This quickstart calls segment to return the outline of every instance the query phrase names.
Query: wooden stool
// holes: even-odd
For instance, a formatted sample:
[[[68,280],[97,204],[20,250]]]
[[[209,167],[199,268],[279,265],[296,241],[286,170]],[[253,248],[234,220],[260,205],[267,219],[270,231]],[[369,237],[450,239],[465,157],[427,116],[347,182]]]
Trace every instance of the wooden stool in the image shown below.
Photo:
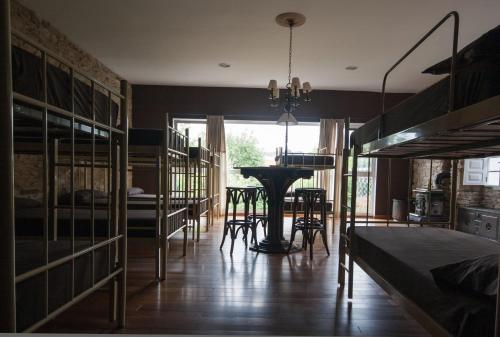
[[[242,231],[245,244],[245,247],[248,247],[247,238],[248,232],[250,229],[252,234],[251,241],[257,243],[256,230],[257,225],[256,220],[256,212],[257,190],[255,187],[226,187],[226,206],[224,224],[223,237],[220,249],[223,247],[227,234],[230,233],[231,241],[231,245],[230,254],[232,255],[234,247],[234,243],[240,230]],[[238,218],[237,213],[237,206],[242,203],[244,206],[244,212],[243,217]],[[232,204],[232,209],[231,220],[229,215],[230,209],[230,204]],[[256,244],[256,249],[258,252],[258,247]],[[252,208],[251,213],[250,212],[250,207]],[[252,217],[250,220],[250,213]]]
[[[302,231],[303,237],[303,248],[306,250],[309,243],[310,255],[310,259],[313,259],[313,246],[317,232],[319,232],[328,255],[330,255],[327,242],[326,223],[326,192],[324,189],[316,188],[301,188],[295,190],[293,208],[292,229],[290,243],[288,250],[288,253],[292,246],[297,231]],[[301,211],[299,209],[302,204]]]

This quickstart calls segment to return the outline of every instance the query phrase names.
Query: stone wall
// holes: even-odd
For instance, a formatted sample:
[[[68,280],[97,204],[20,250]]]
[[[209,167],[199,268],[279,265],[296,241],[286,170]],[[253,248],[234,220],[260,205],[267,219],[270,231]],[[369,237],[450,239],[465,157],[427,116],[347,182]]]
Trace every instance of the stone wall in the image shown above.
[[[413,161],[413,169],[412,188],[414,189],[419,188],[428,189],[429,181],[429,177],[431,173],[430,166],[431,160],[417,159]],[[451,162],[448,160],[432,160],[432,170],[431,187],[432,189],[437,188],[435,185],[435,179],[438,174],[442,172],[451,172]],[[450,190],[449,184],[445,184],[443,187],[445,202],[445,214],[448,214],[449,210]]]
[[[463,186],[463,171],[464,164],[463,160],[459,160],[458,163],[457,188],[457,205],[462,206],[472,206],[490,208],[500,208],[500,189],[495,187],[469,185]],[[430,160],[414,160],[413,169],[413,188],[421,187],[426,189],[429,175],[430,164]],[[442,171],[451,171],[451,164],[449,160],[433,160],[433,180],[435,175]],[[449,189],[448,187],[447,200],[449,200]]]
[[[115,90],[120,91],[120,83],[121,77],[113,72],[98,60],[75,44],[48,22],[38,17],[36,13],[14,0],[11,3],[11,25],[12,29],[22,34],[32,41],[46,48],[53,53],[69,62],[80,71]],[[29,155],[15,155],[15,188],[16,196],[28,197],[37,199],[41,199],[42,191],[42,180],[43,168],[41,156]],[[75,175],[76,188],[89,188],[89,179],[81,178],[88,176],[88,172],[78,169]],[[95,186],[102,190],[106,184],[105,174],[97,170]],[[67,175],[63,173],[59,176],[60,182],[59,190],[64,191],[69,190]],[[132,104],[131,100],[132,90],[130,84],[127,93],[130,99],[128,113],[130,127],[132,122]],[[16,39],[12,39],[14,44],[26,48],[25,44]],[[128,182],[131,186],[131,174]]]

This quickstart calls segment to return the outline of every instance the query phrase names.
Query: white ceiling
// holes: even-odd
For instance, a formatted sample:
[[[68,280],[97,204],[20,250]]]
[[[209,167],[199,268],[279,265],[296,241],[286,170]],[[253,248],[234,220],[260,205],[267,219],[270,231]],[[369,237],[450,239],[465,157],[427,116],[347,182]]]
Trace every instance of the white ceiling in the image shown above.
[[[23,4],[32,9],[121,76],[136,84],[160,84],[201,86],[266,87],[270,78],[276,79],[283,85],[287,78],[288,31],[274,22],[275,15],[288,11],[299,11],[307,17],[307,23],[295,31],[293,69],[293,75],[310,82],[315,89],[380,90],[383,73],[433,25],[450,10],[456,10],[461,14],[459,48],[500,23],[500,0],[494,0],[280,0],[82,0],[78,1],[56,0],[20,0]],[[419,74],[422,70],[451,54],[451,23],[449,23],[389,78],[388,90],[395,92],[416,92],[435,80],[436,76]],[[344,70],[349,64],[360,67],[355,71]],[[222,61],[232,66],[227,69],[218,67]]]

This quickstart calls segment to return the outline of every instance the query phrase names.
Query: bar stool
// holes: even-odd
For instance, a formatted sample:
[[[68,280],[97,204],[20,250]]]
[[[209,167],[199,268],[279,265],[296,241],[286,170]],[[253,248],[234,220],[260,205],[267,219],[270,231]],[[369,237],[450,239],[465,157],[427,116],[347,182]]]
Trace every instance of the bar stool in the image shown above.
[[[232,255],[234,247],[234,242],[236,239],[239,231],[241,230],[243,234],[243,239],[245,243],[245,247],[248,247],[247,238],[248,232],[250,229],[252,235],[251,242],[257,243],[256,230],[257,225],[256,220],[256,211],[257,189],[254,187],[226,187],[226,206],[224,223],[223,238],[220,247],[222,249],[227,235],[229,232],[231,240],[231,245],[230,254]],[[242,218],[237,216],[237,206],[242,203],[244,207],[244,213]],[[230,204],[232,204],[232,213],[230,217],[230,213]],[[251,209],[252,218],[250,221],[250,207]],[[256,244],[256,249],[258,252],[258,247]]]
[[[256,196],[256,202],[262,201],[263,203],[263,208],[262,212],[255,215],[255,220],[258,227],[259,223],[262,227],[264,232],[264,236],[267,236],[267,226],[268,222],[267,207],[267,203],[268,199],[267,194],[263,186],[259,186],[257,187],[253,187],[257,189]],[[250,214],[248,219],[253,220],[254,215]]]
[[[324,245],[328,255],[330,254],[327,242],[326,223],[326,192],[324,189],[316,188],[301,188],[299,189],[295,189],[293,208],[292,229],[290,243],[288,250],[290,252],[297,231],[301,231],[303,235],[303,242],[302,247],[306,250],[309,243],[310,255],[310,259],[313,260],[313,245],[317,234],[320,233]],[[299,210],[300,205],[302,205],[301,210]]]

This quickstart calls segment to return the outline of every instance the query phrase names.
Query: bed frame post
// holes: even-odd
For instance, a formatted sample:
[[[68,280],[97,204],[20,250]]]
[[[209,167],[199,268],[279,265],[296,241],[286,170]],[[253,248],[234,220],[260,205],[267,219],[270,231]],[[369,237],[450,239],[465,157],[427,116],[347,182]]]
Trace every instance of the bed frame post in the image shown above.
[[[349,230],[350,245],[349,246],[349,264],[348,268],[349,272],[348,285],[348,298],[351,299],[353,298],[353,290],[354,268],[354,260],[352,243],[352,239],[354,235],[356,220],[356,209],[357,187],[357,179],[358,157],[360,150],[359,146],[353,146],[352,174],[351,193],[350,219]]]
[[[160,270],[160,280],[165,280],[166,276],[168,243],[168,215],[167,210],[170,202],[169,197],[169,177],[170,173],[169,162],[169,150],[168,152],[169,144],[169,117],[167,113],[164,114],[163,129],[162,156],[163,175],[161,181],[163,197],[162,209],[161,234],[160,238],[161,242],[160,247],[161,247]]]
[[[340,203],[340,214],[339,237],[339,253],[338,276],[338,283],[342,288],[345,284],[346,253],[347,237],[347,208],[348,197],[347,199],[348,191],[348,183],[349,145],[349,118],[344,118],[344,145],[342,151],[342,161],[341,180]]]
[[[449,220],[449,229],[455,229],[455,225],[456,221],[455,222],[456,212],[456,205],[457,183],[457,168],[458,164],[456,159],[455,158],[452,162],[451,183],[450,199]]]
[[[157,151],[155,161],[156,189],[156,193],[155,218],[156,218],[155,225],[155,271],[157,280],[161,280],[162,261],[160,252],[162,244],[161,239],[161,228],[162,218],[161,209],[162,179],[162,170],[164,169],[161,164],[161,159],[162,157],[161,152],[158,148]]]
[[[387,207],[386,213],[387,211],[386,218],[386,226],[389,227],[389,225],[391,218],[392,213],[391,206],[391,202],[392,182],[392,158],[388,158],[387,161],[388,165],[387,186],[387,192],[386,209]]]
[[[15,263],[14,205],[14,165],[13,142],[13,108],[12,85],[11,50],[10,9],[10,0],[1,0],[0,15],[1,19],[0,48],[0,82],[5,84],[1,86],[0,93],[0,143],[0,181],[3,191],[0,195],[0,211],[2,215],[0,227],[0,263],[2,270],[0,277],[0,320],[0,332],[16,332]]]
[[[122,272],[118,276],[118,327],[124,327],[126,323],[126,296],[127,256],[127,187],[128,165],[128,86],[128,82],[123,79],[120,83],[121,95],[124,97],[121,99],[120,110],[120,118],[121,130],[123,131],[122,140],[120,147],[120,186],[119,190],[120,208],[119,233],[122,235],[121,242],[119,246],[119,262],[122,268]]]
[[[186,154],[184,170],[184,182],[185,204],[186,209],[185,212],[185,220],[183,232],[183,256],[186,256],[187,252],[188,231],[189,219],[189,185],[190,181],[189,170],[190,166],[189,159],[189,130],[187,127],[185,130],[186,139],[185,140],[185,150],[184,148]]]
[[[412,187],[413,189],[413,159],[409,159],[409,167],[408,182],[407,201],[407,210],[406,214],[407,226],[410,227],[410,207],[413,194]]]
[[[430,220],[431,214],[432,194],[432,185],[433,165],[433,159],[430,159],[429,177],[427,186],[428,192],[427,191],[428,198],[426,204],[426,208],[427,220],[425,221],[428,225],[431,221],[431,218]],[[422,227],[423,223],[421,223]]]
[[[500,337],[500,282],[497,281],[497,292],[496,307],[495,326],[495,337]],[[497,280],[500,280],[500,255],[499,257],[499,261],[498,276]]]

